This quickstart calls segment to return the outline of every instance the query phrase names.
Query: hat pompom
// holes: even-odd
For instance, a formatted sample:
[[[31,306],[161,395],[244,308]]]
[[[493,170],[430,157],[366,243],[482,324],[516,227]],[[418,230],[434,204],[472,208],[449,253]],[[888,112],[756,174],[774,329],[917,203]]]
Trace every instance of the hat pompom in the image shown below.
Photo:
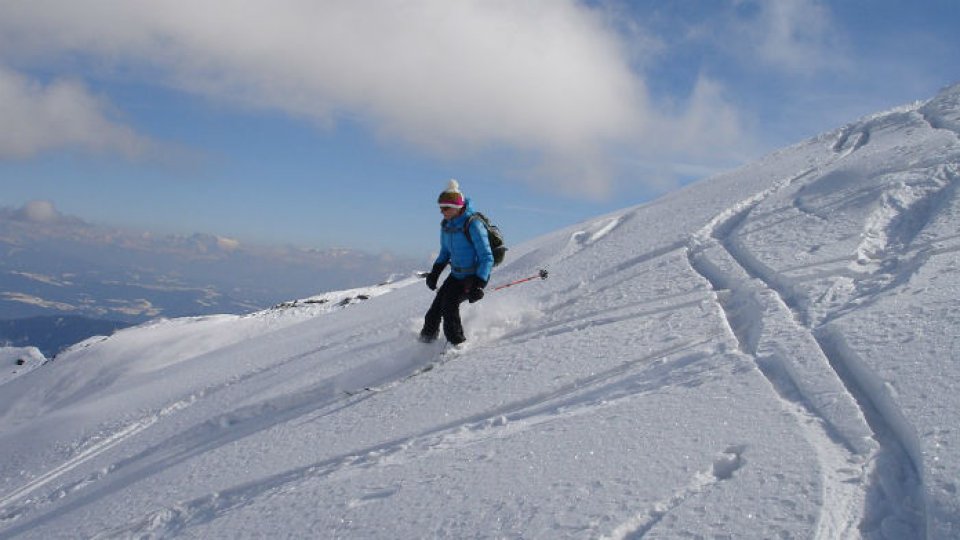
[[[459,184],[457,180],[455,179],[450,179],[448,185],[447,189],[444,191],[449,192],[459,192]]]

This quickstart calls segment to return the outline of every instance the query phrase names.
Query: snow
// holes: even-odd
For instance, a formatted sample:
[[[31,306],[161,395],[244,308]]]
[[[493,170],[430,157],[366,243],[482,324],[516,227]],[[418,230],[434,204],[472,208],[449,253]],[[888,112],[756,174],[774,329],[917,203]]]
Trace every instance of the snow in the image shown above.
[[[628,208],[515,247],[495,273],[491,286],[549,271],[550,277],[505,289],[462,307],[469,345],[458,351],[414,340],[432,295],[417,278],[283,304],[252,315],[161,320],[79,344],[51,361],[0,385],[0,538],[165,538],[317,537],[326,538],[955,538],[960,536],[960,365],[960,306],[959,85],[932,99],[860,120],[645,205]]]
[[[1,385],[42,365],[46,360],[45,356],[35,347],[0,347],[0,385]]]

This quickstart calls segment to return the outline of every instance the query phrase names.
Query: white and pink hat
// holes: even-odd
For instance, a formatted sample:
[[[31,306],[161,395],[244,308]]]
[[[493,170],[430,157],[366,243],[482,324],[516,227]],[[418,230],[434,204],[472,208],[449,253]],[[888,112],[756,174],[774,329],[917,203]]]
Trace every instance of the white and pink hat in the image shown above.
[[[463,195],[459,190],[459,184],[455,179],[451,179],[446,190],[442,192],[438,198],[438,203],[441,208],[464,208],[465,202]]]

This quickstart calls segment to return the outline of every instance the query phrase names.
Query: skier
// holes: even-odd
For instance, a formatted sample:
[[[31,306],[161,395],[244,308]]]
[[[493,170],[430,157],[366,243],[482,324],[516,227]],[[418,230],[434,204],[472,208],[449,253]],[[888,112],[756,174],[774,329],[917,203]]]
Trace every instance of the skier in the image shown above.
[[[466,341],[458,308],[464,300],[474,303],[482,299],[494,264],[494,259],[488,239],[487,229],[479,219],[469,219],[474,213],[469,199],[465,199],[456,180],[450,180],[447,189],[440,194],[438,202],[442,214],[440,252],[426,280],[427,286],[432,290],[437,290],[437,283],[441,274],[447,265],[451,266],[450,273],[437,292],[432,304],[426,314],[420,338],[424,342],[433,342],[438,336],[442,320],[445,338],[453,345],[458,345]]]

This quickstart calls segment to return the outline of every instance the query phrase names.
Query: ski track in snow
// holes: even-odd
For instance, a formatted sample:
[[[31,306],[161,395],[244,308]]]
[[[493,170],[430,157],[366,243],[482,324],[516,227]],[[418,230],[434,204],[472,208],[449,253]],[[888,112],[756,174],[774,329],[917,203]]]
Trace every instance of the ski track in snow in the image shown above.
[[[132,423],[108,437],[88,447],[56,468],[50,470],[0,499],[0,522],[17,517],[19,513],[13,504],[72,470],[104,453],[112,448],[149,428],[164,417],[188,407],[198,399],[198,395],[193,395],[185,399],[178,401],[153,414]],[[51,497],[55,499],[62,498],[65,494],[76,490],[80,486],[89,484],[93,479],[89,478],[73,486],[63,487],[57,490]]]
[[[667,499],[657,503],[649,511],[643,512],[626,521],[614,529],[609,536],[601,537],[605,540],[639,540],[661,521],[670,511],[678,507],[688,499],[704,492],[717,483],[732,478],[735,472],[744,465],[743,455],[746,449],[744,445],[735,445],[726,448],[715,460],[709,470],[700,471],[695,474],[689,483]]]
[[[341,381],[363,388],[364,382],[346,377],[346,381],[324,380],[303,390],[222,413],[73,482],[58,487],[44,497],[31,499],[19,507],[14,503],[146,430],[168,415],[183,411],[200,400],[241,382],[272,373],[283,366],[339,345],[340,341],[281,360],[275,364],[236,376],[220,384],[203,389],[131,424],[89,447],[68,461],[15,491],[0,501],[3,521],[24,518],[27,513],[39,514],[0,535],[6,537],[42,524],[51,516],[42,512],[42,506],[59,501],[69,494],[75,496],[72,501],[58,508],[58,514],[73,511],[110,494],[157,471],[285,422],[308,416],[315,418],[349,407],[408,381],[423,371],[422,367],[394,373],[391,380],[370,381],[373,392],[345,392]],[[713,335],[695,343],[684,341],[668,349],[630,360],[608,371],[578,380],[556,390],[508,405],[480,416],[458,421],[416,436],[285,473],[264,481],[242,486],[153,514],[143,523],[116,533],[122,537],[137,531],[136,537],[158,531],[161,536],[174,534],[183,527],[213,519],[221,513],[208,514],[212,504],[221,510],[249,504],[261,493],[297,480],[323,476],[361,464],[354,456],[390,455],[417,446],[409,455],[412,459],[427,449],[438,450],[453,443],[466,444],[471,438],[464,433],[477,433],[512,422],[511,430],[530,428],[541,423],[580,414],[652,391],[671,378],[668,373],[695,363],[703,355],[692,355],[659,367],[667,357],[709,342]],[[590,322],[590,326],[608,324],[663,312],[659,309],[632,314],[621,313]],[[555,334],[577,330],[578,326],[564,323],[561,328],[544,327],[539,330]],[[226,504],[227,494],[236,492],[233,503]],[[639,367],[643,368],[640,374],[630,375]]]
[[[700,376],[698,362],[712,354],[712,350],[698,350],[710,344],[716,335],[696,340],[682,340],[670,347],[630,359],[606,371],[576,380],[554,390],[506,404],[488,411],[431,428],[423,432],[345,454],[220,491],[153,512],[136,522],[101,534],[94,538],[167,537],[191,527],[212,521],[224,514],[273,494],[295,490],[297,484],[309,480],[329,478],[356,470],[369,468],[388,461],[392,464],[417,459],[429,453],[459,448],[495,437],[506,437],[547,423],[594,412],[599,407],[607,407],[654,392],[666,385],[682,385],[696,380]],[[717,481],[729,478],[740,465],[739,457],[731,458],[729,450],[712,465],[712,481],[699,481],[695,492],[701,492]],[[673,498],[675,504],[693,493],[692,489]],[[364,399],[379,395],[371,392]]]
[[[859,519],[858,507],[862,504],[864,497],[856,480],[859,475],[854,441],[841,439],[841,443],[835,442],[836,423],[818,412],[814,396],[824,391],[835,395],[837,388],[804,388],[800,377],[790,374],[789,355],[759,354],[764,343],[763,332],[768,319],[776,318],[777,327],[801,334],[793,338],[803,350],[810,340],[804,340],[803,330],[784,321],[792,318],[766,284],[754,278],[737,261],[726,244],[737,228],[759,202],[774,192],[806,175],[808,171],[802,175],[782,182],[770,190],[745,201],[723,213],[705,227],[692,243],[689,253],[690,264],[712,287],[718,296],[717,300],[743,353],[754,358],[759,369],[767,377],[774,389],[782,398],[784,409],[793,415],[820,461],[823,486],[823,513],[818,524],[817,538],[843,537],[856,530]],[[801,369],[811,369],[811,366],[797,366]],[[858,411],[845,411],[854,415]],[[781,334],[778,339],[787,338]]]
[[[752,256],[738,240],[737,232],[760,202],[807,177],[815,169],[810,169],[746,200],[720,214],[691,239],[688,254],[691,267],[711,285],[730,328],[744,354],[750,355],[783,401],[784,408],[796,418],[822,466],[824,505],[817,529],[816,538],[846,538],[882,526],[923,537],[926,520],[922,494],[919,442],[895,401],[888,399],[881,383],[828,326],[811,327],[810,317],[793,298],[788,284]],[[929,216],[928,206],[942,200],[942,190],[956,189],[956,171],[950,168],[940,176],[948,180],[938,183],[906,205],[888,204],[888,197],[863,236],[881,239],[879,253],[902,253],[925,223],[916,223],[911,215]],[[841,160],[869,143],[869,129],[842,132],[834,148]],[[775,349],[797,343],[791,351],[766,350],[764,336],[768,326]],[[639,525],[636,535],[620,537],[640,537],[652,524]],[[894,239],[878,232],[893,231],[900,236]],[[894,284],[904,282],[902,278],[886,280]],[[882,508],[868,508],[882,500]],[[910,269],[921,264],[905,264]]]
[[[820,320],[814,320],[815,316],[802,312],[802,305],[796,308],[807,326],[818,328],[855,310],[871,304],[882,297],[882,293],[907,283],[931,256],[949,251],[940,246],[945,239],[919,246],[914,240],[948,201],[952,200],[960,184],[960,166],[954,164],[910,172],[910,181],[899,180],[891,187],[878,189],[879,206],[868,216],[857,253],[856,261],[850,264],[849,270],[854,283],[846,288],[836,287],[824,294],[821,299],[831,295],[836,306]],[[904,173],[896,173],[901,179]]]
[[[91,490],[99,482],[106,478],[134,474],[145,469],[161,467],[162,463],[171,464],[187,457],[236,440],[270,427],[282,421],[313,412],[322,412],[329,407],[362,400],[362,397],[351,399],[340,391],[340,381],[335,378],[301,392],[286,395],[281,399],[274,399],[221,414],[171,438],[166,442],[103,468],[79,480],[59,486],[45,496],[35,497],[23,504],[16,504],[38,490],[116,447],[132,439],[170,415],[182,412],[194,404],[217,393],[262,376],[272,376],[286,365],[310,358],[318,353],[339,347],[358,336],[359,332],[341,339],[229,378],[220,383],[203,388],[154,412],[147,414],[106,436],[99,435],[94,443],[84,444],[85,448],[62,464],[46,472],[0,499],[0,522],[11,521],[80,490]],[[218,437],[211,437],[210,430],[223,433]],[[0,537],[6,537],[7,530]]]

